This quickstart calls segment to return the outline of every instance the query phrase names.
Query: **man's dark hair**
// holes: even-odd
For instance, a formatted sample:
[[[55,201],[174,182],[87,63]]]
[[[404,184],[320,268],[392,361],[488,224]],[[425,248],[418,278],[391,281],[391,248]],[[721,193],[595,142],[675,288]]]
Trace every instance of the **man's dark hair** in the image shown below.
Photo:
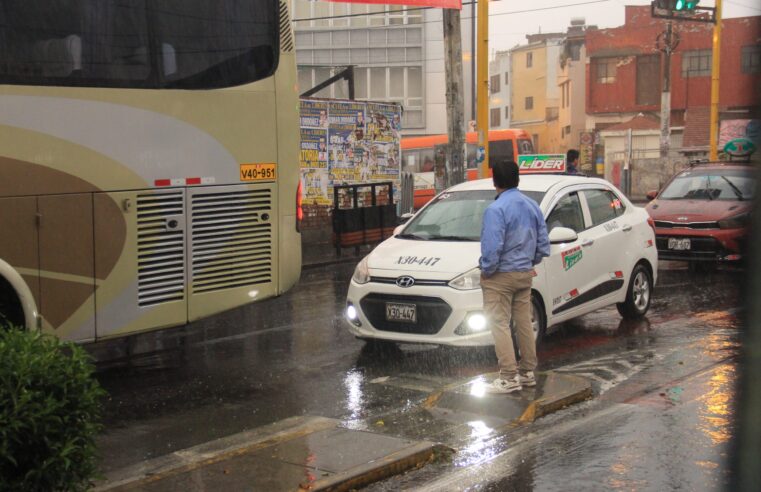
[[[492,164],[492,176],[495,187],[503,189],[509,189],[517,187],[519,183],[519,169],[517,163],[511,160],[498,160]]]
[[[574,149],[571,149],[567,151],[567,155],[566,157],[567,163],[572,163],[578,159],[580,155],[579,151]]]

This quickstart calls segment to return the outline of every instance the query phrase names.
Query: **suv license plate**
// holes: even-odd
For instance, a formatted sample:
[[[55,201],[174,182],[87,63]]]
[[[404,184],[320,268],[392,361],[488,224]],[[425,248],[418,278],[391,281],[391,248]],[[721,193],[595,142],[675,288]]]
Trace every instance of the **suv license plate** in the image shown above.
[[[403,322],[416,323],[416,304],[411,304],[386,303],[386,321],[399,321]]]
[[[679,238],[668,238],[668,249],[675,250],[691,250],[691,242],[689,238],[677,239]]]

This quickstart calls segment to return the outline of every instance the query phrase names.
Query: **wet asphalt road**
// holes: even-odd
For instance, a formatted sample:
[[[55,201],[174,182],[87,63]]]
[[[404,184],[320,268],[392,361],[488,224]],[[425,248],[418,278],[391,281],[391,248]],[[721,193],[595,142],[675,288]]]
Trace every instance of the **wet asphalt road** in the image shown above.
[[[492,350],[470,350],[404,345],[400,350],[377,353],[349,335],[340,316],[352,264],[345,264],[304,271],[298,285],[285,296],[235,310],[218,317],[179,328],[94,345],[89,348],[100,359],[98,377],[111,396],[106,409],[106,430],[99,440],[104,473],[208,441],[298,415],[316,415],[340,419],[348,427],[446,443],[458,450],[454,458],[372,486],[371,491],[421,487],[430,490],[563,490],[572,489],[713,490],[727,482],[726,452],[734,430],[732,416],[739,333],[740,274],[724,270],[709,274],[692,273],[678,264],[664,264],[648,318],[637,322],[624,322],[612,307],[566,323],[548,337],[539,350],[540,370],[556,370],[591,378],[596,392],[595,399],[541,419],[529,427],[506,430],[492,429],[477,419],[454,430],[422,410],[420,404],[433,390],[497,368]]]

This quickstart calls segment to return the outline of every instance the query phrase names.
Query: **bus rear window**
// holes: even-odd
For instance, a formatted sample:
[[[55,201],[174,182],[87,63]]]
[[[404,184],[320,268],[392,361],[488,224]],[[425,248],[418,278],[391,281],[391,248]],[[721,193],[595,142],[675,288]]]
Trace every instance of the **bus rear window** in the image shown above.
[[[0,81],[7,84],[101,87],[205,89],[234,86],[255,81],[271,75],[277,67],[279,30],[277,0],[216,0],[212,2],[197,0],[63,0],[53,2],[42,0],[5,0],[0,5]]]

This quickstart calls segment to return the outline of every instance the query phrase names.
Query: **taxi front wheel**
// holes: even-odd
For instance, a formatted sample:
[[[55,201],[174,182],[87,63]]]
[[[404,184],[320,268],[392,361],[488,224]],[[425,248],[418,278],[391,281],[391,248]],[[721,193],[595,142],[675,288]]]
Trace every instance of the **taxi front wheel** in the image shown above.
[[[647,268],[641,264],[637,264],[634,269],[631,276],[625,301],[617,304],[617,308],[620,314],[626,319],[635,319],[643,317],[649,309],[652,291],[652,278]]]

